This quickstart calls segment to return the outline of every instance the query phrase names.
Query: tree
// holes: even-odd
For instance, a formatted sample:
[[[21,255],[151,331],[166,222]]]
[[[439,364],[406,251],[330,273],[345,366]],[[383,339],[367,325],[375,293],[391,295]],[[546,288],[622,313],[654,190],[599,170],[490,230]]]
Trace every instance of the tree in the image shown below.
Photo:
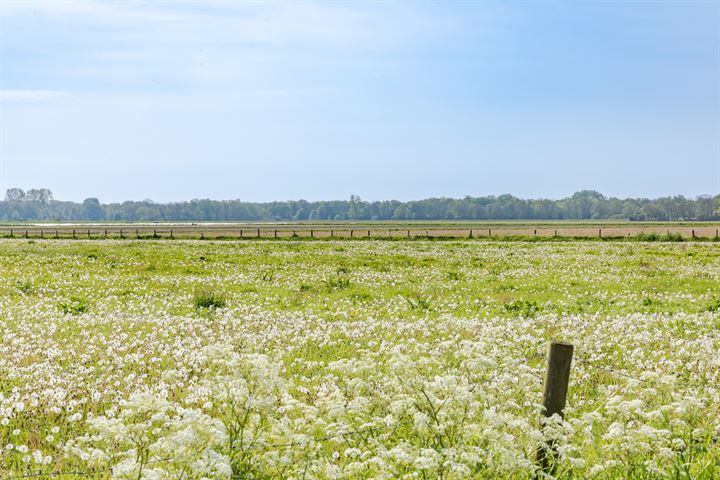
[[[19,201],[23,200],[25,196],[25,192],[22,189],[18,188],[11,188],[6,191],[6,195],[5,200],[8,201]]]
[[[36,201],[44,204],[52,200],[52,192],[48,189],[44,188],[42,189],[31,189],[26,192],[25,196],[25,200],[32,201]]]
[[[103,210],[97,198],[88,198],[83,201],[82,206],[82,213],[85,219],[92,221],[101,220],[103,217]]]

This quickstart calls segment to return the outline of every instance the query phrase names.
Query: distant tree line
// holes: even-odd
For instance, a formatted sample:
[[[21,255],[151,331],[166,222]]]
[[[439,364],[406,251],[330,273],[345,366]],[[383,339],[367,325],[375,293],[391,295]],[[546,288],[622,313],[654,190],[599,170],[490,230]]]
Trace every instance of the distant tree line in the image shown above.
[[[150,200],[102,204],[95,198],[85,199],[82,203],[55,200],[49,189],[33,189],[26,192],[18,188],[7,189],[5,200],[0,202],[0,220],[7,221],[258,221],[382,220],[626,220],[635,221],[720,220],[720,196],[703,195],[692,199],[680,195],[655,199],[606,197],[597,191],[583,190],[560,200],[538,199],[523,199],[510,195],[475,197],[467,196],[461,199],[437,198],[404,202],[394,200],[367,202],[354,195],[348,200],[322,201],[309,202],[304,200],[257,203],[238,200],[219,200],[197,199],[185,202],[169,203],[156,203]]]

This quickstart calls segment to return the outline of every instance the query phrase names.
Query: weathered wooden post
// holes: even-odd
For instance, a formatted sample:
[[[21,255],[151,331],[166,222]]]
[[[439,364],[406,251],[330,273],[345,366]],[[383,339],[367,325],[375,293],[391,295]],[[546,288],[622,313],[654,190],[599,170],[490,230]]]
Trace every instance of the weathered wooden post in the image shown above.
[[[13,235],[13,229],[10,229],[10,236],[12,239]]]
[[[602,238],[602,229],[600,229],[599,228],[598,233],[599,238]]]
[[[28,238],[28,231],[26,228],[24,235],[25,238]]]
[[[468,238],[472,239],[473,237],[473,229],[471,229],[473,228],[469,229],[469,234]]]
[[[104,233],[105,238],[109,237],[108,236],[108,230],[106,229],[105,228]]]
[[[260,238],[260,230],[258,227],[257,232],[257,238]]]
[[[87,232],[88,240],[91,236],[90,231],[88,228]]]
[[[59,239],[59,233],[57,229],[55,232],[55,238],[58,239]]]
[[[410,238],[410,230],[407,230],[407,238]]]
[[[42,239],[44,234],[43,230],[40,230],[40,238]]]
[[[310,229],[310,238],[314,238],[314,230],[312,229]]]
[[[74,228],[72,231],[72,238],[75,239],[76,237],[76,233]]]
[[[174,238],[173,234],[173,230],[171,228],[170,233],[170,239],[173,239]]]
[[[139,229],[136,229],[136,238],[139,239],[140,237],[139,233]]]
[[[277,229],[275,229],[274,232],[274,238],[277,238]]]
[[[695,231],[696,230],[692,229],[692,238],[694,239],[696,238]]]
[[[492,236],[491,229],[488,229],[488,235],[489,237]]]
[[[331,229],[330,232],[330,236],[333,237],[334,237],[334,230]]]
[[[555,229],[554,232],[554,236],[556,237],[558,236],[557,229]]]
[[[537,233],[537,229],[534,229],[534,234],[536,237]]]
[[[157,238],[157,231],[155,228],[153,231],[153,237],[156,238]]]
[[[549,418],[556,414],[563,418],[568,389],[569,377],[574,347],[572,344],[555,340],[551,342],[543,396],[544,417]],[[552,473],[557,453],[556,446],[552,440],[538,450],[537,459],[542,470],[547,473]]]
[[[367,237],[370,238],[370,237],[371,233],[370,235],[370,230],[368,230],[367,233]]]
[[[124,238],[123,234],[123,230],[121,228],[119,234],[120,234],[120,238],[122,239]]]
[[[353,235],[353,229],[351,229],[350,232],[350,236],[352,239]]]

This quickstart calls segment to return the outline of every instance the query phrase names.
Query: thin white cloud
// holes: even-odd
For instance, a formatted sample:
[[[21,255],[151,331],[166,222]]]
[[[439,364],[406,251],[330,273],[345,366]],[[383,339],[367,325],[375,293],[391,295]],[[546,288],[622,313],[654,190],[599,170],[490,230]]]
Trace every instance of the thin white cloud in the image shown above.
[[[42,101],[63,95],[66,92],[51,90],[0,90],[0,101],[16,101],[20,102],[27,101]]]
[[[0,5],[0,17],[10,17],[23,15],[44,16],[79,19],[105,20],[109,22],[140,21],[169,21],[174,19],[177,15],[167,14],[157,9],[152,8],[152,5],[145,2],[129,1],[121,3],[92,0],[4,0]]]
[[[272,96],[296,96],[319,95],[332,95],[340,93],[342,91],[336,88],[314,87],[307,87],[305,88],[288,88],[266,89],[257,91],[258,94]]]

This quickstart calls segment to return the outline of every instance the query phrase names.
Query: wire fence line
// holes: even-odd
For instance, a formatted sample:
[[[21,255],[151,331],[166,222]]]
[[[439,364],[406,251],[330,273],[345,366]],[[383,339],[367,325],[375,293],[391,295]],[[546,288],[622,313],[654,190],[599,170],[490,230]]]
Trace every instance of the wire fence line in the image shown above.
[[[382,226],[345,225],[312,227],[305,225],[278,225],[274,227],[227,225],[170,226],[166,225],[148,226],[133,226],[129,224],[121,226],[116,225],[74,226],[4,226],[0,227],[0,238],[66,239],[143,239],[234,239],[313,238],[317,239],[338,238],[377,238],[412,238],[416,239],[429,238],[524,238],[528,237],[547,238],[597,238],[606,240],[632,238],[659,241],[674,241],[693,240],[720,241],[720,228],[714,225],[690,227],[686,226],[653,227],[631,226],[547,226],[527,224],[520,227],[495,225],[491,226],[474,225],[462,226],[451,225],[443,226],[430,225]]]

